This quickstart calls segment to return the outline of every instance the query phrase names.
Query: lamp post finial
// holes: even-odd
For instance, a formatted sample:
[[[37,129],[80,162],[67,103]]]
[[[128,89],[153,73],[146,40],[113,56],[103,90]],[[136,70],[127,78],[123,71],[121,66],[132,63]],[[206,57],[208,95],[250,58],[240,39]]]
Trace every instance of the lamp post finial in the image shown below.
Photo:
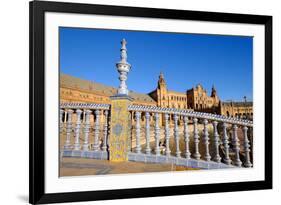
[[[116,62],[117,71],[118,71],[120,75],[119,76],[120,83],[119,87],[117,91],[117,95],[128,95],[129,92],[128,91],[126,83],[127,78],[127,74],[128,74],[131,68],[131,66],[127,61],[127,49],[126,47],[127,41],[123,38],[121,42],[121,44],[122,46],[120,50],[121,54],[120,56],[121,60],[117,63]]]

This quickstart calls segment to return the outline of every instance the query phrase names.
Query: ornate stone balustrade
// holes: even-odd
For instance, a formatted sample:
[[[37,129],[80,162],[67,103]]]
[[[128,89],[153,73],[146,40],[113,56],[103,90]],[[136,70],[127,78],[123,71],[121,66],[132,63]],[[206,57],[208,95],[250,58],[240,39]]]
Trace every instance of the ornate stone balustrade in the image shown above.
[[[191,110],[187,110],[172,108],[164,108],[153,106],[152,106],[131,105],[127,108],[131,111],[149,112],[149,113],[153,112],[154,113],[162,113],[173,114],[195,118],[200,118],[210,120],[212,121],[215,120],[219,122],[223,122],[233,124],[245,126],[250,127],[254,126],[253,125],[252,121],[243,119],[241,119],[219,115],[208,113],[196,112]]]
[[[213,114],[196,112],[188,110],[184,110],[146,106],[128,105],[128,121],[130,130],[127,134],[131,133],[128,138],[132,146],[128,146],[128,160],[149,163],[173,163],[180,166],[184,166],[207,169],[219,168],[242,167],[252,167],[252,155],[251,150],[252,134],[252,129],[253,125],[251,121],[227,117]],[[69,157],[80,157],[100,159],[109,159],[109,150],[114,148],[109,147],[110,137],[110,117],[113,111],[109,104],[73,103],[62,103],[60,113],[60,129],[62,156]]]
[[[131,135],[136,144],[131,151],[131,156],[129,159],[133,161],[154,162],[154,163],[173,162],[178,165],[204,168],[241,167],[252,167],[251,159],[252,159],[249,136],[253,136],[248,134],[248,130],[252,130],[253,125],[252,121],[233,118],[213,114],[196,112],[189,110],[182,110],[170,108],[165,108],[146,106],[130,105],[128,109],[133,117],[132,128],[136,130],[136,135]],[[145,126],[143,126],[143,135],[141,132],[141,128],[140,118],[145,113]],[[145,141],[145,147],[141,148],[141,135]],[[159,121],[162,117],[163,126],[159,126]],[[153,127],[154,132],[150,132]],[[149,140],[154,137],[153,141]]]
[[[63,145],[62,156],[85,157],[95,158],[102,159],[107,159],[108,157],[107,149],[108,149],[109,114],[110,104],[77,103],[61,103],[60,108],[60,144]]]

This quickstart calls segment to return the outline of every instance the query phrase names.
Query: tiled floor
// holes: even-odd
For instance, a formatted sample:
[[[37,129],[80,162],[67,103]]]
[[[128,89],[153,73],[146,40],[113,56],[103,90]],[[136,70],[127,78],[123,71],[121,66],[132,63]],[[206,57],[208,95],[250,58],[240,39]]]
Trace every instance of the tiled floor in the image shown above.
[[[70,176],[93,175],[117,174],[133,173],[154,172],[173,171],[196,170],[191,168],[176,166],[172,164],[150,164],[135,162],[110,162],[106,160],[101,160],[77,158],[62,158],[60,166],[60,176]]]

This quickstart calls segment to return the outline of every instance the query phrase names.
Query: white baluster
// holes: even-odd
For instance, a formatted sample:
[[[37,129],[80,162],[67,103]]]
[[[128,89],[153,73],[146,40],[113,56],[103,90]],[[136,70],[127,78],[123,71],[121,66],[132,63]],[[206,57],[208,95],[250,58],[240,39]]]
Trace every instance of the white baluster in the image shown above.
[[[188,124],[188,117],[186,116],[184,116],[184,131],[185,147],[185,155],[186,159],[190,159],[190,155],[191,155],[189,148],[189,143],[190,139],[189,139]]]
[[[65,110],[64,121],[64,123],[67,123],[67,110]]]
[[[83,149],[84,151],[88,151],[89,149],[89,138],[90,122],[90,114],[93,112],[90,110],[86,110],[85,113],[85,117],[84,132],[84,138]]]
[[[63,131],[63,116],[64,110],[60,109],[60,133],[64,132]]]
[[[69,150],[67,149],[71,149],[71,145],[70,140],[72,129],[72,116],[73,110],[69,109],[68,111],[67,109],[68,119],[66,129],[66,139],[64,147],[64,149]]]
[[[181,152],[179,146],[179,137],[178,122],[178,118],[179,118],[177,114],[174,114],[174,135],[175,139],[176,151],[176,156],[179,157],[180,157]]]
[[[194,136],[195,150],[195,154],[194,152],[193,157],[197,160],[199,160],[201,156],[201,154],[199,152],[199,146],[200,138],[198,134],[198,130],[197,125],[198,120],[197,118],[193,118],[194,128]]]
[[[208,126],[207,128],[208,124],[208,120],[206,119],[203,120],[204,127],[203,134],[204,138],[202,139],[204,139],[205,149],[205,154],[204,158],[206,161],[210,161],[211,157],[209,153],[209,139]]]
[[[166,146],[166,150],[165,152],[166,156],[170,156],[171,150],[170,152],[169,142],[170,138],[169,123],[169,114],[166,113],[165,116],[165,134]]]
[[[146,154],[150,154],[151,153],[150,142],[150,113],[148,112],[145,113],[146,123],[145,129],[146,145]]]
[[[221,162],[221,158],[219,154],[219,150],[220,140],[219,135],[217,129],[218,122],[217,121],[213,121],[214,137],[215,154],[214,161],[215,161],[219,163]]]
[[[229,156],[229,144],[227,132],[227,124],[225,123],[223,123],[223,143],[225,151],[225,155],[223,161],[225,163],[228,165],[232,164],[231,163],[231,160]]]
[[[250,147],[249,140],[247,134],[247,130],[249,129],[245,126],[243,127],[244,141],[244,145],[245,155],[245,159],[244,166],[248,168],[253,166],[252,165],[252,164],[250,160]]]
[[[107,143],[108,139],[107,141],[108,131],[108,110],[105,110],[104,113],[104,126],[103,133],[104,137],[103,142],[102,150],[105,151],[107,150]]]
[[[81,118],[82,111],[79,109],[77,109],[76,112],[77,118],[75,130],[75,137],[74,150],[80,150],[81,146],[80,148],[80,141],[79,143],[80,137],[79,139],[80,134]]]
[[[99,149],[99,137],[100,129],[99,131],[100,127],[100,110],[95,110],[95,118],[96,116],[94,131],[94,140],[93,149],[94,151],[98,151]]]
[[[136,153],[139,153],[137,154],[141,153],[140,138],[140,127],[141,129],[140,124],[140,120],[141,112],[137,111],[135,113],[136,122],[134,123],[136,123],[135,127],[136,131]]]
[[[160,155],[160,150],[159,146],[160,136],[159,119],[159,114],[157,113],[156,112],[154,118],[155,116],[155,151],[156,155]]]
[[[232,143],[234,147],[235,155],[234,165],[239,166],[237,167],[241,167],[242,162],[241,162],[239,154],[240,150],[240,146],[239,141],[237,134],[237,127],[238,129],[237,125],[234,124],[233,126],[233,130]]]

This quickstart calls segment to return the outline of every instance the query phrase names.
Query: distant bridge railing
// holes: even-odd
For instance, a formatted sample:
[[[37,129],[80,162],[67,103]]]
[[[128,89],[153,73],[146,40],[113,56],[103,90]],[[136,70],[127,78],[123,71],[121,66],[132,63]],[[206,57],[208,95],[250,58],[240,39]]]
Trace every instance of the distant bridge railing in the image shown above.
[[[251,121],[218,115],[171,108],[164,108],[149,106],[128,105],[127,109],[129,118],[130,136],[128,136],[128,161],[134,161],[152,163],[173,163],[182,166],[211,169],[211,168],[244,167],[252,167],[252,153],[250,148],[252,144],[253,136],[252,128],[253,124]],[[110,123],[111,110],[111,105],[107,104],[77,103],[61,103],[60,108],[60,133],[62,156],[71,157],[83,157],[101,159],[109,159],[110,148],[109,144],[111,132]]]

